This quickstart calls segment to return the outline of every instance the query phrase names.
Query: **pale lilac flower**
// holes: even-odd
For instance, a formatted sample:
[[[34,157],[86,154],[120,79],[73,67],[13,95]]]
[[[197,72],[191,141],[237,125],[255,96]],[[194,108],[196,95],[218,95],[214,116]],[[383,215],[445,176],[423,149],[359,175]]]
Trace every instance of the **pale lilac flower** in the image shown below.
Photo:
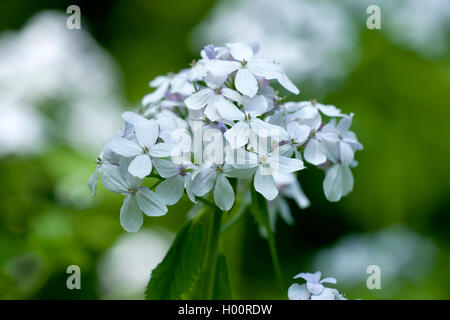
[[[364,148],[358,141],[355,134],[349,130],[352,121],[353,113],[349,116],[344,116],[337,124],[333,121],[324,126],[320,133],[318,133],[319,138],[323,141],[324,150],[327,157],[332,164],[326,171],[326,176],[323,183],[323,187],[325,195],[329,201],[338,201],[352,191],[354,182],[350,167],[357,164],[354,160],[354,151]]]
[[[120,219],[122,227],[129,232],[135,232],[139,230],[143,223],[143,217],[142,212],[149,216],[162,216],[168,211],[163,200],[155,193],[146,187],[141,185],[142,180],[134,177],[126,172],[121,171],[120,166],[109,164],[102,167],[100,171],[103,185],[107,189],[113,192],[124,195],[126,196],[120,211]]]
[[[168,205],[172,205],[178,202],[185,190],[189,198],[192,202],[196,203],[194,194],[192,191],[192,179],[198,169],[198,168],[189,161],[185,161],[180,164],[176,164],[170,160],[160,159],[156,159],[153,160],[156,169],[160,176],[166,179],[158,185],[156,192],[164,201]]]
[[[288,296],[290,300],[346,300],[336,289],[332,288],[327,288],[323,286],[323,283],[329,283],[336,284],[336,279],[331,277],[320,280],[321,276],[321,272],[317,271],[316,273],[301,273],[295,276],[294,275],[294,279],[301,278],[305,279],[308,283],[300,285],[295,283],[290,286],[288,290]]]
[[[201,168],[199,173],[194,178],[192,184],[192,190],[195,195],[202,196],[214,188],[214,200],[217,206],[222,210],[226,211],[230,210],[234,203],[235,197],[234,191],[227,177],[234,178],[248,178],[253,174],[253,170],[250,168],[239,169],[227,164],[218,164],[206,163]]]
[[[304,169],[304,166],[302,161],[298,159],[290,158],[275,153],[268,152],[262,148],[258,148],[258,153],[254,152],[244,152],[238,153],[238,157],[237,162],[234,166],[241,169],[246,168],[256,168],[256,171],[254,179],[254,186],[255,190],[264,196],[268,200],[273,200],[278,196],[279,192],[273,176],[278,173],[286,174],[298,171]]]
[[[232,120],[236,118],[235,114],[240,112],[238,108],[234,105],[232,101],[241,101],[241,95],[237,92],[224,86],[225,77],[214,77],[210,76],[205,78],[205,81],[208,87],[201,90],[189,96],[184,102],[189,109],[198,110],[206,107],[203,112],[209,120],[216,121],[221,119]]]
[[[267,101],[265,97],[259,95],[252,98],[250,98],[243,96],[242,101],[244,106],[243,111],[238,110],[233,120],[239,120],[230,129],[226,131],[224,135],[229,144],[232,149],[236,149],[248,144],[252,131],[258,136],[264,138],[272,137],[274,138],[281,139],[288,136],[288,133],[282,128],[264,121],[259,118],[267,109]]]
[[[227,45],[234,60],[230,61],[215,59],[208,61],[207,66],[208,70],[214,75],[219,76],[227,76],[232,72],[237,71],[235,79],[235,85],[238,91],[250,97],[255,96],[258,90],[258,83],[256,77],[263,77],[268,80],[275,79],[284,87],[295,94],[300,93],[297,88],[289,79],[285,74],[279,64],[278,64],[273,61],[254,57],[254,53],[251,46],[244,42],[240,42],[236,43],[231,43]]]
[[[142,100],[142,105],[146,106],[146,105],[158,102],[165,97],[169,89],[171,93],[179,93],[183,95],[188,95],[194,93],[194,88],[191,82],[190,83],[189,75],[187,70],[183,70],[177,74],[169,74],[166,76],[158,76],[149,83],[149,86],[157,89],[151,93],[147,94]]]
[[[121,137],[116,137],[111,140],[110,144],[113,151],[118,154],[126,157],[133,158],[129,165],[128,170],[132,175],[142,179],[151,173],[152,167],[151,156],[158,157],[166,157],[171,155],[173,146],[167,143],[156,143],[158,137],[159,129],[156,121],[152,119],[151,120],[139,121],[134,128],[136,139],[128,139]]]
[[[322,272],[318,271],[315,273],[300,273],[293,277],[294,279],[301,278],[302,278],[308,282],[306,284],[308,289],[312,294],[316,295],[321,294],[324,288],[323,283],[329,283],[336,284],[336,279],[331,277],[325,278],[321,280],[321,273]]]

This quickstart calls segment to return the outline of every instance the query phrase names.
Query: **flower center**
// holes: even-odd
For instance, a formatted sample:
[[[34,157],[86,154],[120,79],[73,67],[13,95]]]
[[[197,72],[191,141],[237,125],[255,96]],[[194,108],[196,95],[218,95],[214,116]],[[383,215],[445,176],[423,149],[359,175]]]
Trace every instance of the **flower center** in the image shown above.
[[[179,167],[179,173],[181,176],[185,176],[188,172],[185,166],[184,167],[183,165]]]
[[[149,150],[150,149],[146,146],[144,146],[143,145],[142,150],[144,154],[148,154]]]
[[[133,187],[132,187],[128,189],[129,193],[132,194],[136,193],[137,192],[137,188]]]

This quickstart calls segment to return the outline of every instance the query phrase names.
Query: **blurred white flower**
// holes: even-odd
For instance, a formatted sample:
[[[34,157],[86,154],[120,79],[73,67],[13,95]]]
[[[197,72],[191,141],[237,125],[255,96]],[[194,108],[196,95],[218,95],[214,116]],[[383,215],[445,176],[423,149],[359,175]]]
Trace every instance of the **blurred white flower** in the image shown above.
[[[142,185],[142,180],[134,177],[127,173],[123,173],[118,165],[109,164],[103,166],[100,170],[103,186],[110,191],[126,196],[120,211],[120,221],[123,228],[129,232],[137,232],[141,227],[143,223],[143,217],[142,212],[149,216],[161,216],[167,213],[167,208],[163,200],[154,192]]]
[[[364,285],[368,276],[366,272],[368,266],[377,265],[381,268],[382,283],[390,283],[379,292],[385,297],[392,295],[404,285],[426,281],[430,275],[438,253],[434,244],[428,239],[402,226],[392,226],[370,234],[355,234],[346,236],[329,248],[320,250],[314,257],[314,266],[325,272],[332,272],[339,279],[343,281],[343,285],[347,288]]]
[[[302,278],[307,281],[306,284],[298,285],[300,284],[295,283],[290,286],[288,290],[288,296],[290,300],[346,300],[336,289],[324,287],[323,283],[327,283],[336,284],[336,279],[331,277],[325,278],[321,280],[321,272],[317,271],[316,273],[301,273],[293,277],[295,278],[293,279]]]
[[[36,15],[19,31],[6,31],[0,34],[0,105],[3,119],[9,118],[8,125],[0,126],[1,130],[8,130],[8,141],[0,140],[0,147],[2,154],[11,153],[28,153],[39,149],[52,139],[64,140],[82,152],[89,153],[93,150],[98,150],[100,144],[104,143],[119,125],[117,116],[123,99],[119,85],[119,74],[116,66],[109,55],[99,47],[86,31],[82,30],[75,32],[68,30],[65,24],[66,14],[53,11],[44,11]],[[23,131],[22,125],[26,125],[27,139],[20,134],[10,133]]]
[[[139,233],[125,234],[118,238],[114,245],[106,251],[100,259],[97,270],[98,274],[100,290],[102,298],[109,299],[143,299],[146,286],[151,276],[151,272],[163,259],[174,237],[172,233],[167,230],[158,228],[147,228],[141,230]]]

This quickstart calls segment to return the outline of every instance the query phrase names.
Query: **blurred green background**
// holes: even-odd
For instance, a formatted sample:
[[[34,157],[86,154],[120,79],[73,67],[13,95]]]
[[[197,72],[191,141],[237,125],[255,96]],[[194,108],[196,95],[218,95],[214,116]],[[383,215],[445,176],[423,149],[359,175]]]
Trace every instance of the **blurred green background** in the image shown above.
[[[355,190],[338,203],[327,202],[322,191],[323,172],[311,168],[298,174],[301,184],[312,205],[303,211],[291,204],[296,223],[291,227],[277,220],[277,244],[286,282],[292,284],[295,273],[321,270],[324,275],[337,277],[337,288],[350,299],[450,299],[450,218],[449,122],[450,118],[450,60],[448,55],[450,10],[447,1],[398,1],[398,5],[383,1],[267,1],[263,0],[231,1],[143,1],[110,1],[2,0],[0,7],[0,299],[80,299],[141,298],[152,268],[162,259],[175,234],[185,222],[192,204],[185,198],[161,218],[145,218],[143,230],[136,234],[127,234],[119,225],[119,214],[122,198],[99,187],[97,196],[92,199],[86,183],[95,166],[94,160],[106,141],[121,124],[120,111],[139,107],[142,96],[150,91],[148,81],[158,75],[188,67],[203,45],[236,40],[259,40],[268,57],[281,60],[288,74],[301,88],[300,96],[289,98],[305,100],[315,98],[322,102],[336,105],[346,113],[355,112],[353,127],[365,149],[355,155],[360,165],[354,170]],[[286,299],[286,295],[278,290],[266,241],[261,238],[252,217],[246,216],[224,234],[224,248],[229,264],[233,297],[247,299]],[[66,8],[72,4],[80,5],[82,15],[82,30],[66,29]],[[378,3],[382,11],[380,31],[366,28],[367,5]],[[382,290],[369,290],[366,286],[368,265],[380,265],[382,274]],[[82,290],[68,290],[66,268],[70,265],[79,265],[82,273]]]

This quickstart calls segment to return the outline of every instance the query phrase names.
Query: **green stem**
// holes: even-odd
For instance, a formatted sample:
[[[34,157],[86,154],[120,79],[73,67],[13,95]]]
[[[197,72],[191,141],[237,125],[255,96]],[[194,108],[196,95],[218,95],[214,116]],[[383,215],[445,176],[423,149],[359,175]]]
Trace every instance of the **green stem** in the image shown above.
[[[267,236],[268,243],[274,269],[279,285],[280,289],[284,295],[286,294],[286,290],[285,286],[284,279],[280,263],[278,256],[276,247],[275,236],[273,232],[270,227],[271,226],[268,226],[267,231],[268,235]]]
[[[212,208],[212,209],[217,210],[217,206],[213,203],[207,199],[202,197],[198,197],[197,195],[196,199]]]
[[[203,299],[213,299],[214,286],[218,254],[220,235],[221,221],[223,213],[216,207],[212,212],[212,218],[207,251],[206,254],[206,263],[205,278],[204,295]]]

